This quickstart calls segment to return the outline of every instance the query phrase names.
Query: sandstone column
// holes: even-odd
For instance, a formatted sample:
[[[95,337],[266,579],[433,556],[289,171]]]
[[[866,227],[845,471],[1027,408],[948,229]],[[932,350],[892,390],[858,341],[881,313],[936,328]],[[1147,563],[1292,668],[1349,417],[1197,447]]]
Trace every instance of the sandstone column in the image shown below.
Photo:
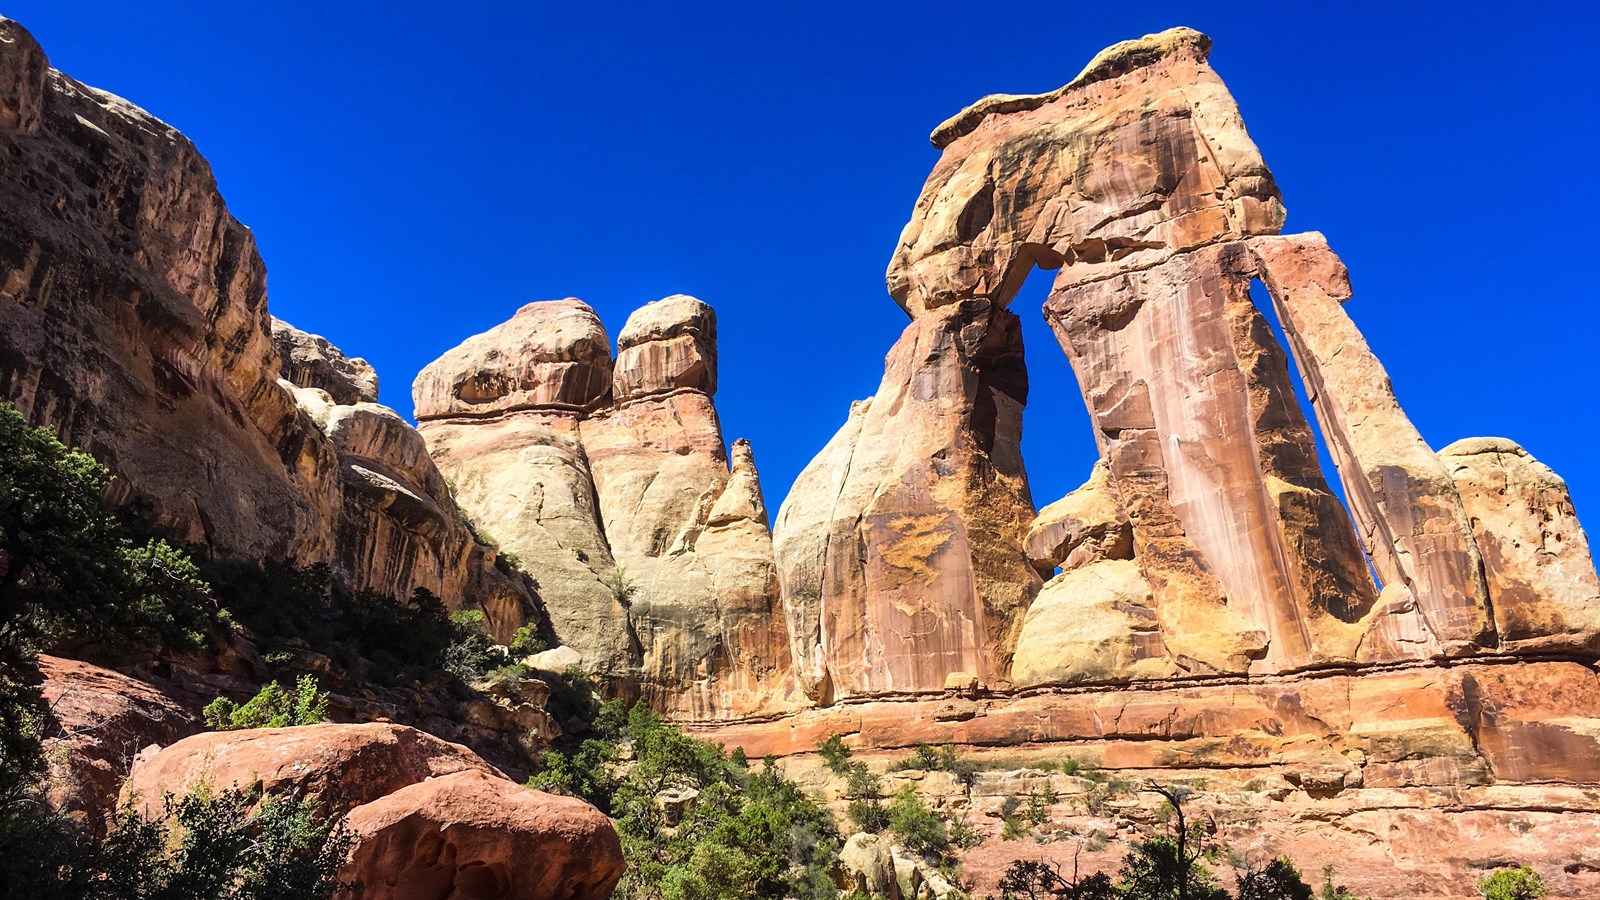
[[[802,474],[778,515],[777,551],[785,601],[795,633],[795,655],[807,692],[823,702],[850,695],[943,689],[952,675],[998,684],[1004,682],[1022,615],[1040,583],[1021,546],[1033,509],[1020,454],[1021,414],[1027,391],[1019,321],[988,300],[968,300],[916,317],[889,353],[879,390],[870,402],[857,404],[844,428]]]

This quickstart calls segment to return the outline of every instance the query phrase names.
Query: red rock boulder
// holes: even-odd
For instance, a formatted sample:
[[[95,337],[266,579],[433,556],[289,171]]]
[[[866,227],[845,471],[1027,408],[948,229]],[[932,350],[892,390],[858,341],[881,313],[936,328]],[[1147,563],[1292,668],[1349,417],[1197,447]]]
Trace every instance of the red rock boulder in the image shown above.
[[[409,727],[385,723],[337,724],[202,733],[137,759],[122,792],[149,816],[161,814],[164,794],[182,795],[202,781],[219,790],[234,787],[277,793],[292,791],[315,800],[322,815],[338,815],[426,779],[471,770],[497,779],[504,776],[468,749]]]
[[[609,819],[584,801],[535,791],[480,771],[464,771],[417,783],[353,810],[346,821],[357,842],[341,878],[359,883],[349,896],[363,900],[414,900],[454,898],[542,900],[600,900],[610,896],[625,869],[619,839]]]

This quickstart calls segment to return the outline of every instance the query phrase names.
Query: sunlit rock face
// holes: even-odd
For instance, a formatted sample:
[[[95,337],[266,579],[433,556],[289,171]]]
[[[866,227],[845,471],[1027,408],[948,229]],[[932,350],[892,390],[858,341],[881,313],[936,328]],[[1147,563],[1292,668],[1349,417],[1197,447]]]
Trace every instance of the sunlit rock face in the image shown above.
[[[127,504],[173,535],[227,558],[325,563],[348,585],[405,598],[424,587],[454,606],[482,606],[497,630],[507,634],[529,614],[527,589],[494,569],[494,552],[473,540],[415,432],[393,412],[375,404],[376,376],[364,362],[347,358],[322,339],[283,325],[276,337],[267,308],[265,269],[249,231],[229,214],[206,162],[185,137],[141,109],[53,70],[32,36],[15,23],[0,20],[0,147],[8,161],[0,186],[0,393],[34,423],[53,426],[66,441],[85,447],[115,472],[111,501]]]
[[[415,383],[418,421],[435,461],[453,481],[464,508],[533,574],[557,639],[580,654],[584,667],[608,677],[620,693],[642,696],[661,711],[692,719],[752,715],[783,708],[791,691],[789,652],[760,481],[748,443],[735,443],[731,463],[712,398],[716,384],[716,319],[709,304],[677,294],[645,306],[631,316],[620,335],[614,364],[605,330],[591,308],[573,299],[527,304],[509,321],[465,342],[426,368]]]
[[[1188,29],[1176,29],[1104,50],[1071,84],[1045,95],[987,97],[934,131],[941,158],[923,189],[887,273],[889,292],[918,321],[958,303],[1010,301],[1033,266],[1058,270],[1044,313],[1075,371],[1101,449],[1105,493],[1132,532],[1133,559],[1150,590],[1149,608],[1125,598],[1141,593],[1130,581],[1111,592],[1129,635],[1171,665],[1145,665],[1143,672],[1267,674],[1320,665],[1469,655],[1535,646],[1580,646],[1595,633],[1585,609],[1592,563],[1579,529],[1564,527],[1564,487],[1506,452],[1486,471],[1458,457],[1436,457],[1396,403],[1386,375],[1339,304],[1351,295],[1345,269],[1318,235],[1277,236],[1284,217],[1276,186],[1225,87],[1205,62],[1210,40]],[[1276,308],[1351,502],[1349,514],[1331,492],[1318,465],[1311,425],[1295,400],[1287,358],[1250,291],[1256,282]],[[1033,532],[1035,563],[1076,569],[1055,547],[1085,525],[1065,519]],[[1463,501],[1495,492],[1485,481],[1518,498],[1515,513],[1469,512]],[[1025,682],[1074,669],[1063,646],[1061,666],[1028,663]],[[1494,592],[1507,593],[1515,626],[1494,611]],[[1108,681],[1136,677],[1128,662],[1110,668]],[[1542,558],[1524,548],[1541,539],[1559,548]],[[1534,522],[1555,516],[1557,522],[1543,532]]]
[[[964,676],[999,687],[1005,682],[1021,618],[1041,583],[1021,544],[1034,510],[1020,456],[1021,412],[1028,393],[1018,317],[986,299],[972,299],[935,310],[912,321],[890,352],[877,395],[853,408],[848,422],[799,477],[776,522],[777,555],[800,680],[809,696],[822,702],[859,694],[942,690],[952,676]]]

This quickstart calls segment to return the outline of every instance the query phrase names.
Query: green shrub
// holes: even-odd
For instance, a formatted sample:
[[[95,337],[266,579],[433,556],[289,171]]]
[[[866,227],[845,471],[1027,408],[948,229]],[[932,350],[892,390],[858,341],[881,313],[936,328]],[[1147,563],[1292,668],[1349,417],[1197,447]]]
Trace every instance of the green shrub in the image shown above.
[[[1484,877],[1477,886],[1478,892],[1488,900],[1537,900],[1546,896],[1548,892],[1539,873],[1525,865],[1514,868],[1500,869]]]
[[[912,756],[892,763],[889,767],[889,771],[921,770],[926,771],[945,771],[954,774],[958,782],[969,788],[975,783],[978,770],[978,766],[970,761],[959,758],[953,745],[949,744],[938,745],[918,744]]]
[[[627,711],[616,700],[599,705],[591,726],[592,736],[567,749],[547,751],[529,786],[582,796],[614,818],[629,866],[615,895],[619,900],[722,900],[794,897],[813,900],[835,896],[827,871],[837,857],[839,839],[830,815],[785,778],[770,758],[757,770],[731,758],[717,746],[691,738],[638,705]],[[670,823],[660,798],[668,791],[685,800],[675,801],[678,821]]]
[[[204,708],[203,715],[208,728],[219,731],[269,727],[282,727],[318,724],[327,721],[328,693],[319,690],[316,679],[308,674],[297,679],[293,693],[284,689],[275,681],[268,684],[242,706],[225,697],[219,697]]]
[[[818,746],[818,752],[825,766],[836,775],[844,775],[848,774],[848,768],[851,751],[844,743],[841,736],[837,734],[830,734],[828,738]]]
[[[888,828],[899,838],[902,845],[913,852],[922,853],[942,852],[948,845],[949,841],[945,822],[922,802],[912,785],[904,785],[898,790],[887,806]]]
[[[1037,826],[1045,824],[1049,819],[1049,810],[1059,799],[1054,790],[1048,785],[1041,790],[1034,790],[1029,793],[1026,802],[1024,817],[1030,825]]]
[[[878,835],[889,828],[889,812],[879,799],[855,799],[847,804],[847,815],[857,831]]]
[[[1286,857],[1279,857],[1260,867],[1247,867],[1238,874],[1236,896],[1238,900],[1315,900],[1312,888],[1304,881],[1296,867]]]
[[[612,592],[618,603],[626,607],[630,605],[631,599],[637,588],[637,584],[628,574],[625,566],[619,564],[602,580],[602,584]]]
[[[508,648],[509,655],[512,659],[519,660],[535,654],[543,652],[549,649],[547,642],[537,634],[537,628],[529,623],[517,629]]]

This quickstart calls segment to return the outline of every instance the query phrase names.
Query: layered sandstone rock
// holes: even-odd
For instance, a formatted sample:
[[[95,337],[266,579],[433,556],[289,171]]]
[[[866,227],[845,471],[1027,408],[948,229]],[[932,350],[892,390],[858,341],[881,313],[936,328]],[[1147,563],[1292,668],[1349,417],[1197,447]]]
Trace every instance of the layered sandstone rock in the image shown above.
[[[274,316],[271,321],[272,337],[282,361],[283,378],[297,385],[326,391],[336,404],[376,403],[378,399],[378,380],[376,372],[364,359],[348,357],[324,338],[301,330]]]
[[[123,798],[149,816],[161,817],[165,795],[183,796],[201,785],[217,790],[235,789],[272,794],[290,793],[313,801],[321,815],[335,817],[415,783],[456,772],[473,771],[504,778],[470,750],[409,727],[384,723],[333,724],[201,733],[138,757],[122,790]]]
[[[1070,570],[1100,560],[1125,560],[1133,558],[1132,528],[1110,487],[1108,466],[1102,461],[1096,463],[1087,482],[1063,498],[1040,509],[1025,538],[1026,551],[1030,560],[1041,572],[1050,573],[1057,569]]]
[[[836,876],[837,885],[844,893],[886,900],[901,900],[902,895],[889,840],[877,834],[857,833],[847,839],[839,855],[839,871]]]
[[[419,586],[437,593],[451,606],[483,605],[502,631],[526,620],[527,591],[494,570],[494,554],[471,539],[441,479],[402,420],[372,403],[377,385],[369,367],[301,331],[280,329],[288,367],[275,342],[266,304],[265,269],[249,231],[229,214],[205,161],[183,135],[133,105],[53,71],[32,37],[14,23],[0,20],[0,147],[9,162],[0,186],[0,398],[14,403],[32,423],[52,425],[66,442],[85,447],[115,473],[110,500],[129,505],[161,528],[226,558],[328,563],[349,586],[407,598]]]
[[[678,295],[646,305],[631,315],[620,333],[613,382],[616,404],[583,422],[583,436],[612,554],[632,586],[629,610],[640,642],[644,689],[655,707],[689,718],[762,713],[777,708],[788,688],[789,650],[761,485],[748,441],[735,443],[731,467],[712,396],[716,388],[716,318],[710,306],[694,298]]]
[[[712,398],[716,383],[716,320],[709,305],[679,294],[640,308],[622,329],[614,372],[605,331],[591,309],[575,300],[528,304],[509,322],[471,339],[426,368],[415,384],[418,418],[436,462],[454,479],[463,502],[534,575],[558,639],[581,655],[584,665],[671,714],[695,719],[771,711],[788,693],[789,654],[759,477],[747,443],[736,443],[731,466]]]
[[[608,817],[580,800],[538,792],[478,771],[463,771],[413,784],[353,810],[346,820],[356,844],[340,878],[360,884],[351,894],[364,900],[397,900],[415,897],[469,897],[484,900],[599,900],[610,896],[624,870],[620,841]]]
[[[1437,454],[1456,485],[1481,559],[1496,632],[1502,650],[1541,652],[1559,651],[1593,653],[1600,648],[1600,583],[1584,531],[1578,522],[1565,481],[1517,444],[1502,438],[1472,438],[1450,444]]]
[[[1034,512],[1020,453],[1021,414],[1028,390],[1018,319],[988,300],[968,300],[921,315],[909,325],[888,356],[877,395],[853,408],[848,422],[798,479],[777,518],[775,544],[800,679],[808,694],[823,703],[860,693],[942,690],[949,676],[962,672],[993,685],[1005,681],[1022,616],[1041,583],[1021,545]]]
[[[1455,484],[1398,404],[1387,374],[1341,306],[1351,295],[1347,271],[1318,233],[1258,239],[1250,243],[1316,409],[1330,451],[1340,471],[1363,544],[1386,591],[1386,600],[1362,655],[1373,658],[1396,658],[1436,652],[1463,652],[1494,642],[1478,553]]]
[[[601,581],[613,568],[580,431],[581,416],[610,398],[610,340],[594,311],[581,301],[570,299],[525,304],[510,320],[462,343],[423,369],[412,386],[419,430],[436,465],[454,483],[456,495],[475,522],[532,575],[556,636],[581,655],[590,671],[611,672],[626,669],[635,654],[624,605]]]

